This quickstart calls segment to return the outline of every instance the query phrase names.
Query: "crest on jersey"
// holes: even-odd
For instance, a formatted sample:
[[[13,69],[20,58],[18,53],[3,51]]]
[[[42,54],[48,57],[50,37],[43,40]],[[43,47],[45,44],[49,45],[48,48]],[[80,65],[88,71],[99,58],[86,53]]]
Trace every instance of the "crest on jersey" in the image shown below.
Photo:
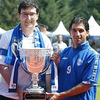
[[[77,62],[77,66],[81,66],[83,62],[81,59],[78,59]]]

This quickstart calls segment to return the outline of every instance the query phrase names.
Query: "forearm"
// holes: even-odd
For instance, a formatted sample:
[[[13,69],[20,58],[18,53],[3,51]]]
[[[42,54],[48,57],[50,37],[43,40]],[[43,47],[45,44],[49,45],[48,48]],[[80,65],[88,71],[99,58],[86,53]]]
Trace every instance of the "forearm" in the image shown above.
[[[92,86],[90,85],[85,85],[81,83],[71,89],[67,91],[63,92],[60,93],[60,98],[70,97],[76,95],[77,95],[86,91],[90,89],[89,88]]]
[[[10,78],[11,74],[8,66],[2,65],[0,63],[0,72],[4,79],[7,83],[9,86],[10,82]]]

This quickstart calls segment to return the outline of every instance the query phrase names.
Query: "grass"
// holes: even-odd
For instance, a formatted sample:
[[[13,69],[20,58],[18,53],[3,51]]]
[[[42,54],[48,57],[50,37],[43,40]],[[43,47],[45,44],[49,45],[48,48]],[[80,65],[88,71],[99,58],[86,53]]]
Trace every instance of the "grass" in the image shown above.
[[[97,87],[97,91],[96,100],[100,100],[100,76],[99,79]]]

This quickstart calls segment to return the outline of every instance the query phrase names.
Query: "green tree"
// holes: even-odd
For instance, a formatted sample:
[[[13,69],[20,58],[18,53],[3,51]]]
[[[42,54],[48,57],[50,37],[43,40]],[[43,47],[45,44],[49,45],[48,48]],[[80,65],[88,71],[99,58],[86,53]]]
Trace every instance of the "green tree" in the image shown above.
[[[62,0],[64,1],[60,0],[32,0],[35,1],[39,6],[40,14],[39,16],[38,23],[42,23],[47,25],[50,28],[47,30],[52,31],[54,31],[57,27],[60,21],[63,21],[64,24],[67,29],[68,29],[69,24],[71,20],[74,16],[82,16],[86,18],[87,20],[89,19],[91,15],[93,15],[95,19],[98,23],[100,26],[100,10],[99,3],[100,5],[100,0],[82,0],[84,1],[80,0]],[[6,30],[13,28],[19,23],[19,20],[17,14],[18,11],[17,10],[18,5],[20,1],[23,1],[21,0],[0,0],[0,27],[4,28]]]
[[[89,19],[91,15],[93,15],[98,23],[100,23],[100,19],[99,21],[100,17],[100,10],[99,3],[100,5],[100,0],[82,0],[84,1],[78,0],[72,0],[72,2],[70,2],[70,10],[71,8],[70,12],[72,12],[72,15],[75,16],[82,16],[86,18],[88,20]]]
[[[41,23],[46,25],[50,28],[47,30],[53,30],[51,31],[55,30],[59,22],[58,8],[57,4],[55,0],[35,0],[35,1],[39,6],[40,11],[40,15],[38,16],[40,16],[38,22],[39,23]]]
[[[70,5],[69,5],[71,2],[71,0],[67,0],[61,1],[63,0],[57,0],[58,9],[60,9],[58,11],[60,12],[58,12],[60,17],[59,18],[59,22],[62,21],[63,21],[64,24],[67,29],[68,29],[68,26],[70,22],[70,18],[72,17],[72,13],[70,11]]]
[[[20,0],[2,0],[2,5],[0,9],[0,27],[1,27],[6,30],[14,28],[18,23],[19,21],[17,14],[18,16],[17,12],[18,13],[17,9],[19,1]]]
[[[93,16],[100,26],[100,0],[92,0],[94,1],[89,0],[88,9],[89,7],[89,15],[93,15]]]

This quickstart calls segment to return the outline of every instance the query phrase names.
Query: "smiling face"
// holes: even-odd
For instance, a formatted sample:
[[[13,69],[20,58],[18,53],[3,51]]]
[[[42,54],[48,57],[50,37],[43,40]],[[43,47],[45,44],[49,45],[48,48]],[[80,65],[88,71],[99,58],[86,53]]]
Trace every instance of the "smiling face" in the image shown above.
[[[39,14],[36,12],[36,8],[34,7],[26,7],[28,8],[21,9],[21,10],[20,14],[18,14],[20,22],[21,22],[21,26],[22,30],[25,29],[34,29],[35,24],[38,19]]]
[[[89,31],[86,31],[85,27],[83,23],[76,23],[72,24],[72,26],[70,32],[71,37],[73,41],[73,47],[75,48],[79,45],[85,42],[86,42],[86,38],[89,34]]]

